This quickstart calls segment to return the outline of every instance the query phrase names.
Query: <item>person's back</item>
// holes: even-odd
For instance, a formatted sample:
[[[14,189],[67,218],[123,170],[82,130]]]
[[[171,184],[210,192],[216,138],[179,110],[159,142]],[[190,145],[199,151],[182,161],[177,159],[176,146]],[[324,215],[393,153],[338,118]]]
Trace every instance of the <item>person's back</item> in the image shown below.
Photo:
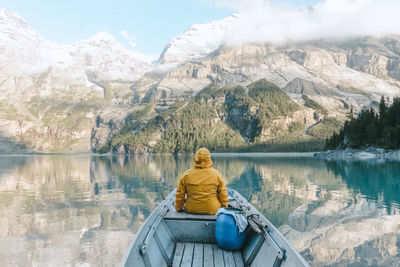
[[[185,202],[184,208],[186,212],[202,214],[215,214],[221,206],[226,207],[228,203],[228,197],[224,181],[218,172],[212,168],[212,163],[210,154],[208,150],[204,148],[200,148],[196,153],[194,157],[195,166],[191,169],[185,172],[178,182],[178,187],[176,193],[175,207],[177,211],[182,210],[183,205]],[[185,201],[185,195],[187,196]]]

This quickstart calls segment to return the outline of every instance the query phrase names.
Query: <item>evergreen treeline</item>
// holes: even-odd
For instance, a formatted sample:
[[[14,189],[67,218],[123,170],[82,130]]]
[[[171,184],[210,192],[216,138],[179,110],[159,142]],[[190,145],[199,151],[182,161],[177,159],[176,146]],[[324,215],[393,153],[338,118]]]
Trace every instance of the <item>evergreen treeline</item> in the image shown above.
[[[348,147],[353,148],[360,148],[372,146],[389,149],[400,149],[400,97],[395,97],[392,104],[390,105],[386,103],[384,97],[382,97],[379,106],[379,113],[377,114],[372,108],[368,110],[362,110],[356,119],[353,114],[349,114],[349,120],[345,122],[344,126],[339,133],[334,133],[331,137],[326,140],[325,149],[329,149],[344,148]]]
[[[151,152],[156,154],[193,152],[201,147],[206,147],[212,151],[266,152],[311,151],[320,151],[324,145],[324,140],[343,124],[334,118],[326,117],[319,123],[305,130],[305,122],[298,120],[294,121],[288,125],[283,121],[274,124],[274,120],[291,116],[295,112],[302,108],[276,85],[265,80],[261,79],[245,87],[241,86],[220,86],[216,84],[211,84],[202,90],[193,98],[175,102],[172,106],[162,112],[155,111],[154,106],[148,105],[137,109],[127,116],[125,126],[112,136],[107,143],[97,149],[96,152],[103,153],[109,152],[138,154]],[[307,106],[312,108],[323,114],[327,112],[323,107],[308,97],[302,96]]]
[[[147,122],[143,119],[151,113],[150,107],[135,111],[127,117],[127,125],[111,138],[104,146],[100,147],[97,151],[103,153],[110,151],[119,151],[123,148],[125,152],[134,153],[172,153],[191,152],[201,147],[206,147],[213,151],[230,151],[242,146],[261,142],[260,137],[267,128],[269,138],[281,137],[287,132],[278,125],[272,125],[271,121],[283,116],[289,116],[300,107],[283,92],[280,88],[264,79],[261,79],[246,87],[238,86],[227,86],[221,87],[214,84],[208,86],[199,92],[193,99],[176,103],[166,111],[158,114]],[[289,131],[291,133],[301,130],[305,126],[300,122],[291,124]]]

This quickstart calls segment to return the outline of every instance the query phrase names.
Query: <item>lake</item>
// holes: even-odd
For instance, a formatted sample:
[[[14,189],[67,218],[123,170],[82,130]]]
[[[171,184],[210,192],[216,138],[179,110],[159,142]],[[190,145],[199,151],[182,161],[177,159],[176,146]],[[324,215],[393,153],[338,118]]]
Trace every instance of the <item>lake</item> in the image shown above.
[[[192,156],[144,156],[138,157],[73,155],[67,156],[0,156],[0,266],[27,266],[31,265],[50,266],[68,265],[81,266],[117,265],[135,234],[147,217],[162,199],[162,192],[165,196],[175,186],[179,175],[192,166]],[[224,177],[228,186],[235,189],[252,202],[287,238],[312,266],[400,266],[400,162],[330,162],[302,155],[226,154],[215,154],[213,158],[214,166]]]

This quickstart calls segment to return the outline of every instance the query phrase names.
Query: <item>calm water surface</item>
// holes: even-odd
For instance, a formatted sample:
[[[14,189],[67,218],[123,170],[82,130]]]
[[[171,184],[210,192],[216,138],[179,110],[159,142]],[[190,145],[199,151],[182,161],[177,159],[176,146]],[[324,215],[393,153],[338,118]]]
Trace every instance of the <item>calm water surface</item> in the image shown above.
[[[177,157],[169,156],[142,157],[74,156],[0,156],[0,266],[66,266],[88,266],[117,265],[135,234],[146,218],[162,199],[161,192],[166,195],[176,184],[177,177],[193,164],[190,156]],[[228,185],[247,197],[253,194],[252,203],[268,218],[272,221],[312,266],[400,266],[400,163],[387,162],[375,163],[337,163],[306,157],[280,157],[225,155],[215,155],[214,166],[224,177]]]

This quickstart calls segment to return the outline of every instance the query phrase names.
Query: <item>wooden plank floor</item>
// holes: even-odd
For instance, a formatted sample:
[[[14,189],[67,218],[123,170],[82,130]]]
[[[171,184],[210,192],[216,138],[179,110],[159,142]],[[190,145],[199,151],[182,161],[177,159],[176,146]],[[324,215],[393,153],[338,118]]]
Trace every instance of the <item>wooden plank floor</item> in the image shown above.
[[[177,243],[174,256],[173,263],[173,267],[240,267],[244,267],[242,257],[240,250],[235,252],[223,250],[215,244],[191,243]]]

